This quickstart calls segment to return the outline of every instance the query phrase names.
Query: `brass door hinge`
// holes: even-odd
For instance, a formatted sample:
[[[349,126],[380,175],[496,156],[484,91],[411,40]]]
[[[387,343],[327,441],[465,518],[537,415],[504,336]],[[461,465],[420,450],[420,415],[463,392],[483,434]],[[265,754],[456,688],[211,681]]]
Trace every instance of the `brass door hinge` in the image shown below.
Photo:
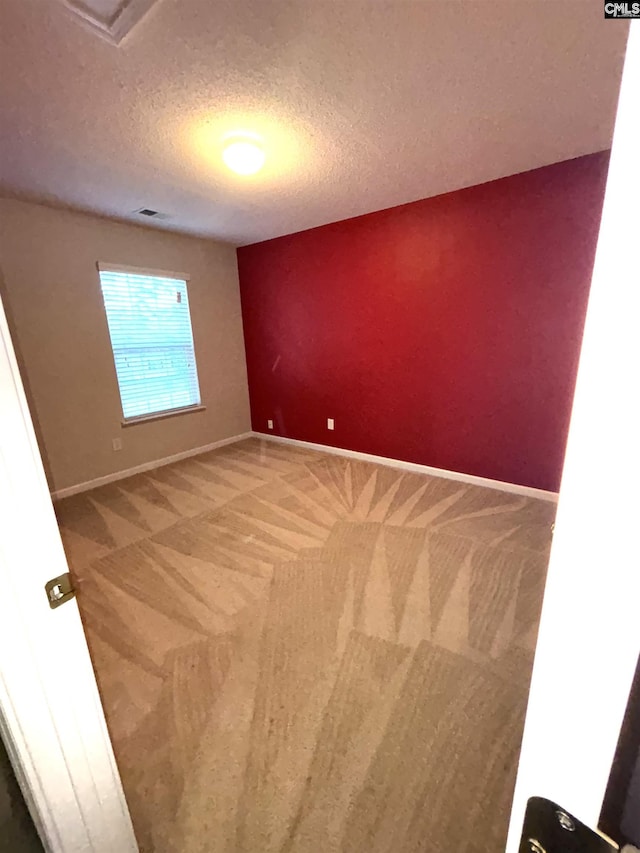
[[[592,830],[552,801],[539,797],[533,797],[528,800],[519,853],[612,853],[621,849],[616,843],[598,831]],[[634,848],[624,848],[629,851]]]
[[[45,585],[45,590],[50,608],[54,609],[60,606],[75,596],[75,592],[69,572],[48,581]]]

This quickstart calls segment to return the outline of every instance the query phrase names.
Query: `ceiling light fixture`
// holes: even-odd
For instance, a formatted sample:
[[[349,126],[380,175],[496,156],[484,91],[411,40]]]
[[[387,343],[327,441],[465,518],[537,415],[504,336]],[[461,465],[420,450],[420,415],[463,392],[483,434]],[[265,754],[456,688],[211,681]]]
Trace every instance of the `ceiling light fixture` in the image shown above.
[[[244,140],[235,140],[226,145],[223,150],[222,155],[223,160],[227,167],[238,174],[246,176],[255,174],[263,167],[266,157],[265,153],[261,146],[254,141]]]

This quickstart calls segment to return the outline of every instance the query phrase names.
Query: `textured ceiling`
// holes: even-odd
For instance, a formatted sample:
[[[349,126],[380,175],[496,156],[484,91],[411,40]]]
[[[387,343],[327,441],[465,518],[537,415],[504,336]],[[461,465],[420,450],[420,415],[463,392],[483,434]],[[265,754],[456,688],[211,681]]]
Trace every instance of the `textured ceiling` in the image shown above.
[[[603,20],[602,0],[186,0],[159,0],[118,48],[97,37],[60,3],[49,0],[0,0],[0,188],[1,192],[140,221],[131,211],[148,206],[168,215],[156,225],[244,244],[448,191],[609,147],[628,24]],[[223,134],[242,129],[262,134],[268,156],[267,167],[255,178],[233,177],[220,163],[220,145]]]

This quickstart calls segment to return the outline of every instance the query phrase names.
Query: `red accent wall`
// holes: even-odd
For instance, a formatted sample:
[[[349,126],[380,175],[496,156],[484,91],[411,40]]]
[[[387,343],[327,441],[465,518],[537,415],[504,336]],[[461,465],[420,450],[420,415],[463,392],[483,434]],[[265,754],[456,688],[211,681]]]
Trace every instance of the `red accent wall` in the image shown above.
[[[346,448],[556,491],[559,483],[608,164],[606,151],[474,187],[237,249],[253,428],[265,433],[269,417],[275,421],[274,434]],[[335,418],[335,432],[327,431],[327,417]]]

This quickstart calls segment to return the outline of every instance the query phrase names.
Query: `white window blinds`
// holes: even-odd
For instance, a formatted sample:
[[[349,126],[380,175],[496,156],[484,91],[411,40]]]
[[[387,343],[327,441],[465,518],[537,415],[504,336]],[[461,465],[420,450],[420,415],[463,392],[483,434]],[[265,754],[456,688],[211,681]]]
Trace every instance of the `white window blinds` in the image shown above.
[[[130,270],[99,264],[99,272],[124,416],[125,420],[200,405],[200,397],[189,309],[186,278],[174,277],[170,274]]]

